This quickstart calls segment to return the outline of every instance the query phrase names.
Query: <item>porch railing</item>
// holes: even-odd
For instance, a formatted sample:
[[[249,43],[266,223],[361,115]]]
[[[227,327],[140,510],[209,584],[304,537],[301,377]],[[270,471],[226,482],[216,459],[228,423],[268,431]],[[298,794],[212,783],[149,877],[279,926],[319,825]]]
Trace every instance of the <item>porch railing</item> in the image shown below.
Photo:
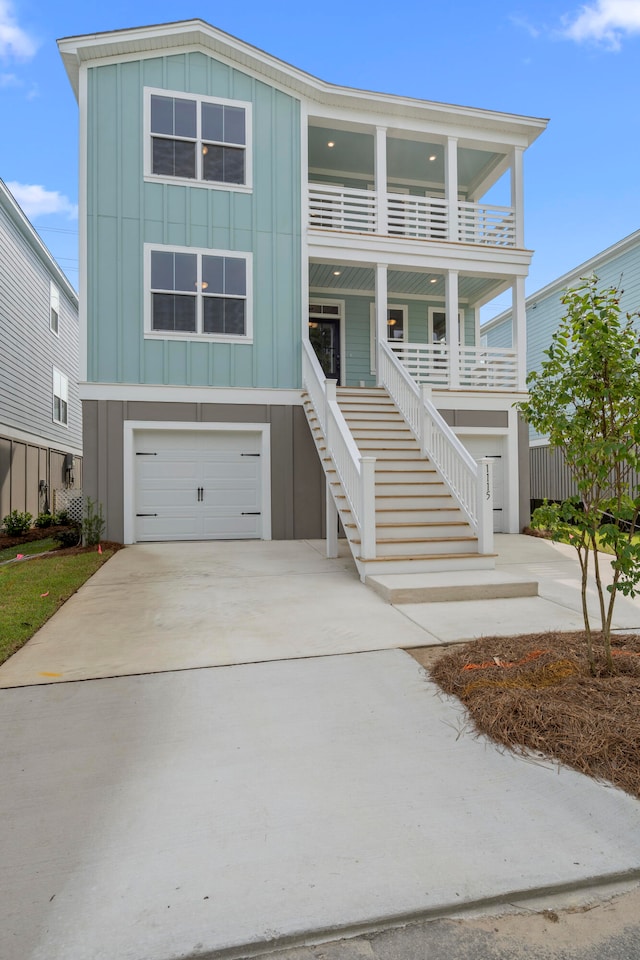
[[[331,185],[314,184],[309,190],[309,226],[315,228],[354,232],[376,232],[376,196],[374,192],[366,190],[352,189]]]
[[[312,347],[307,341],[303,341],[302,364],[303,384],[309,395],[325,439],[327,455],[331,457],[360,537],[360,556],[367,561],[376,558],[375,490],[375,457],[362,457],[337,402],[335,380],[327,380]]]
[[[487,460],[476,462],[442,417],[431,400],[428,387],[420,387],[387,344],[380,341],[378,357],[380,382],[388,391],[419,443],[423,454],[429,457],[451,490],[470,523],[478,539],[478,548],[481,553],[491,553],[493,549],[493,515],[491,461]]]
[[[450,235],[447,201],[441,197],[424,197],[386,192],[383,199],[386,216],[385,235],[432,240],[455,240],[459,242],[507,247],[516,246],[514,208],[461,201],[457,203],[458,226],[454,236]],[[376,191],[347,188],[332,184],[311,183],[308,188],[309,228],[351,232],[382,233],[377,213],[378,196]]]
[[[516,350],[508,348],[458,346],[458,374],[459,386],[466,389],[488,390],[512,392],[518,390],[518,367]],[[451,379],[450,362],[450,350],[446,344],[423,344],[396,342],[390,345],[394,354],[418,384],[427,384],[449,388]]]

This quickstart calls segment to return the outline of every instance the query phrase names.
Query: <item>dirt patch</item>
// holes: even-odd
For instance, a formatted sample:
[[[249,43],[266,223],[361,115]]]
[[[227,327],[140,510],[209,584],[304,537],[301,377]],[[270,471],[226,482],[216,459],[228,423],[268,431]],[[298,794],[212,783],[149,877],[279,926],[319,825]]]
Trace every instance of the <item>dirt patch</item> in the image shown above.
[[[595,638],[596,676],[590,675],[584,633],[538,633],[508,638],[488,637],[448,649],[428,662],[420,660],[443,691],[459,698],[468,710],[476,731],[515,751],[535,753],[558,760],[596,779],[608,781],[640,799],[640,636],[632,634],[618,635],[612,639],[615,673],[606,676],[604,652],[599,638]]]

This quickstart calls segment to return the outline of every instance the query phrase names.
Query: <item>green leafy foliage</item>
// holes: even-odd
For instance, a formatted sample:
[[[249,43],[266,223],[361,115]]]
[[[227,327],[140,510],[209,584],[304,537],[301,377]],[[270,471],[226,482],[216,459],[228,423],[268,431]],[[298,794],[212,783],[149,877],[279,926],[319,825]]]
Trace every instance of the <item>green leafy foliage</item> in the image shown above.
[[[20,536],[25,533],[30,529],[31,523],[33,518],[31,513],[27,512],[21,512],[14,510],[3,518],[3,524],[5,531],[8,536]]]
[[[604,642],[609,666],[612,670],[610,643],[612,617],[617,592],[635,597],[640,579],[640,543],[634,534],[640,511],[640,498],[631,483],[640,466],[640,339],[633,323],[635,315],[621,314],[618,289],[598,289],[597,277],[591,277],[562,297],[566,312],[548,350],[540,371],[528,376],[529,400],[518,405],[524,417],[541,434],[548,436],[550,447],[564,450],[565,461],[576,484],[579,496],[558,504],[546,504],[534,513],[533,524],[547,528],[554,539],[571,543],[578,552],[582,574],[582,605],[588,644],[591,652],[591,632],[586,601],[590,556],[593,560]],[[600,542],[612,555],[613,581],[604,588],[597,549]]]
[[[85,513],[81,526],[82,530],[83,542],[88,546],[95,546],[100,542],[105,526],[101,504],[97,504],[91,498],[87,498]]]
[[[56,522],[56,518],[55,515],[48,512],[44,512],[39,514],[36,518],[34,522],[34,527],[41,529],[48,528]]]
[[[65,548],[74,547],[80,545],[82,537],[81,528],[79,524],[71,524],[62,528],[55,532],[55,539],[61,548]]]

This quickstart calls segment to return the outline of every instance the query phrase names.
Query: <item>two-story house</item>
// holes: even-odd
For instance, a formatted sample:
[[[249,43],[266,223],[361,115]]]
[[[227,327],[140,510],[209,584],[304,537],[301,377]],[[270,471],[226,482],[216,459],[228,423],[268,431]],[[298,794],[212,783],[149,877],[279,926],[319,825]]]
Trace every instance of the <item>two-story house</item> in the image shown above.
[[[489,564],[492,529],[520,530],[519,461],[527,446],[512,405],[525,389],[524,281],[532,253],[524,247],[522,152],[544,129],[547,121],[336,86],[315,78],[200,21],[191,21],[63,39],[58,44],[80,107],[81,326],[84,339],[81,382],[85,429],[85,490],[104,505],[109,538],[127,541],[215,538],[327,538],[334,553],[338,514],[360,571],[446,569],[468,563]],[[513,348],[490,350],[480,347],[480,306],[506,290],[513,296]],[[507,203],[497,206],[482,199],[506,180]]]
[[[4,183],[0,180],[0,520],[12,510],[29,511],[34,516],[53,507],[53,491],[80,487],[82,482],[82,428],[78,381],[79,332],[77,294]]]
[[[525,301],[527,340],[527,371],[539,370],[545,358],[545,352],[550,346],[552,337],[566,311],[561,299],[566,291],[580,285],[585,278],[597,277],[599,286],[617,289],[620,294],[619,301],[622,312],[633,314],[640,312],[640,229],[610,246],[527,297]],[[530,432],[530,491],[532,507],[538,506],[543,499],[559,500],[576,495],[577,489],[566,464],[561,450],[551,450],[547,438],[539,435],[531,427]],[[512,313],[508,309],[482,326],[483,337],[490,348],[511,346]]]

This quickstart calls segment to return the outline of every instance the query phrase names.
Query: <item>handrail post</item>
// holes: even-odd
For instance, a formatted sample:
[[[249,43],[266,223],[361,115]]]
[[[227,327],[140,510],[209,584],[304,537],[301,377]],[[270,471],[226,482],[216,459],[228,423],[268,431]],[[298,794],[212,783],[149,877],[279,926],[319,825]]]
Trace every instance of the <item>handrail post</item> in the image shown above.
[[[419,420],[420,444],[422,454],[426,456],[428,435],[427,436],[428,424],[428,415],[427,404],[432,402],[432,388],[430,384],[420,384],[420,416]]]
[[[485,457],[478,460],[477,512],[478,524],[478,550],[480,554],[488,554],[493,553],[494,544],[493,527],[493,459]]]
[[[375,457],[360,457],[361,498],[362,507],[361,544],[361,555],[363,560],[371,560],[376,558],[376,516],[375,493]]]

